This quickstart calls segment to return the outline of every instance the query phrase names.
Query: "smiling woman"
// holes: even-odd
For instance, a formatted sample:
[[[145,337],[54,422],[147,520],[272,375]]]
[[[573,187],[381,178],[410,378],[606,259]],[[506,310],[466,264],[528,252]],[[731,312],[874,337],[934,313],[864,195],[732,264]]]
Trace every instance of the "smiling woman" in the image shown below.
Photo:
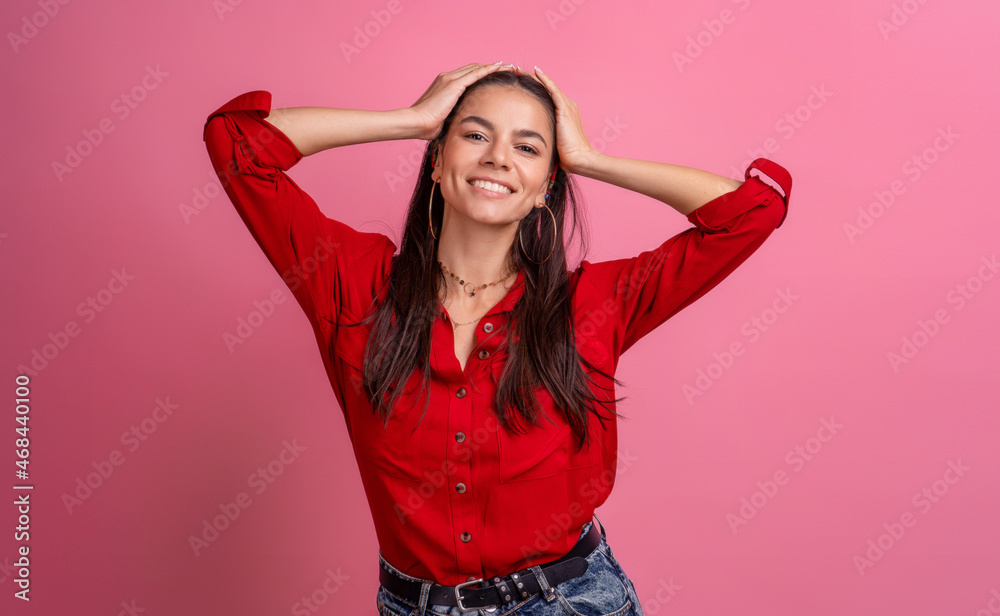
[[[554,115],[535,96],[516,86],[485,85],[468,92],[463,101],[458,118],[443,137],[431,146],[435,148],[433,180],[440,183],[444,202],[440,251],[474,255],[482,234],[491,235],[501,232],[512,243],[517,224],[530,213],[532,207],[543,208],[548,179],[553,169]],[[467,269],[474,274],[473,278],[481,278],[495,270],[484,270],[470,265]],[[463,259],[459,254],[438,254],[441,259]]]
[[[379,609],[382,614],[460,614],[464,613],[620,615],[643,614],[633,585],[614,556],[594,513],[613,489],[617,456],[616,369],[620,356],[638,340],[713,288],[745,261],[784,220],[792,185],[787,170],[764,158],[748,166],[743,182],[684,166],[608,156],[597,151],[586,138],[578,108],[545,73],[497,65],[472,64],[439,75],[414,105],[385,112],[304,106],[272,110],[270,92],[254,91],[236,97],[208,116],[203,133],[212,163],[237,211],[310,320],[351,437],[380,545]],[[362,233],[328,216],[285,172],[302,158],[333,147],[393,139],[428,140],[398,247],[383,233]],[[574,175],[593,178],[661,200],[685,216],[693,226],[634,257],[567,267],[566,237],[580,231]],[[330,258],[303,266],[320,245],[337,247]],[[780,193],[750,172],[769,175]]]

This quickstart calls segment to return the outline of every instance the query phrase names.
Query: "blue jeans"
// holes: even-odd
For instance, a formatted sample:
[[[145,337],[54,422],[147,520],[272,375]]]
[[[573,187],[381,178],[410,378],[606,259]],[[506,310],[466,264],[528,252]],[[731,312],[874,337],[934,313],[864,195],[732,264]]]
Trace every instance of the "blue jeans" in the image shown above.
[[[378,613],[383,616],[633,616],[644,616],[633,584],[619,564],[606,541],[606,534],[601,524],[602,535],[601,542],[587,558],[588,568],[583,575],[549,587],[550,593],[541,591],[524,599],[517,598],[507,603],[492,607],[478,608],[464,613],[456,606],[449,606],[429,604],[421,611],[420,606],[393,594],[380,585],[377,594]],[[390,565],[379,552],[380,561],[386,568],[405,579],[428,582],[405,574]],[[594,522],[592,521],[583,526],[581,538],[589,531]]]

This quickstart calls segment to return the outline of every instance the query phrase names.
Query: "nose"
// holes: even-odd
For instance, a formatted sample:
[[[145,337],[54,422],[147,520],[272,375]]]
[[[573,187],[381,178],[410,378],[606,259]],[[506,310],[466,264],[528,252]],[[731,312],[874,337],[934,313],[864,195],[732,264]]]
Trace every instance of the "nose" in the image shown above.
[[[499,140],[493,140],[485,150],[481,162],[485,165],[491,165],[509,170],[509,158],[508,146]]]

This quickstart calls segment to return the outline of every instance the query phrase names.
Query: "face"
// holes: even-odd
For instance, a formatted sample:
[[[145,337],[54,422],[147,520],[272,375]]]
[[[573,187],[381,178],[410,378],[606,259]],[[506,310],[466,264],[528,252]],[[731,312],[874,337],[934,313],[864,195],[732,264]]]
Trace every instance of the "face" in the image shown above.
[[[480,222],[502,225],[516,223],[529,214],[532,207],[543,207],[555,146],[552,121],[544,105],[530,94],[516,87],[496,85],[481,88],[469,94],[456,114],[443,142],[432,177],[441,182],[441,192],[447,204],[454,212]]]

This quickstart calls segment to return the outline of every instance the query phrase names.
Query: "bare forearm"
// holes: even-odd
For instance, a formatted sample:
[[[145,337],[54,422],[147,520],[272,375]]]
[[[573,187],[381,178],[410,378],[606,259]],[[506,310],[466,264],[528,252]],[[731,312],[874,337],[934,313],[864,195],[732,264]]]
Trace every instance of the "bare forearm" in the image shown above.
[[[375,111],[317,107],[290,107],[273,109],[265,119],[285,134],[304,157],[326,149],[362,143],[388,140],[421,138],[423,129],[418,124],[416,115],[408,108],[384,111]]]
[[[573,171],[577,174],[595,179],[646,195],[669,205],[685,216],[712,200],[739,187],[743,182],[698,169],[685,166],[611,156],[595,151],[588,161]]]

